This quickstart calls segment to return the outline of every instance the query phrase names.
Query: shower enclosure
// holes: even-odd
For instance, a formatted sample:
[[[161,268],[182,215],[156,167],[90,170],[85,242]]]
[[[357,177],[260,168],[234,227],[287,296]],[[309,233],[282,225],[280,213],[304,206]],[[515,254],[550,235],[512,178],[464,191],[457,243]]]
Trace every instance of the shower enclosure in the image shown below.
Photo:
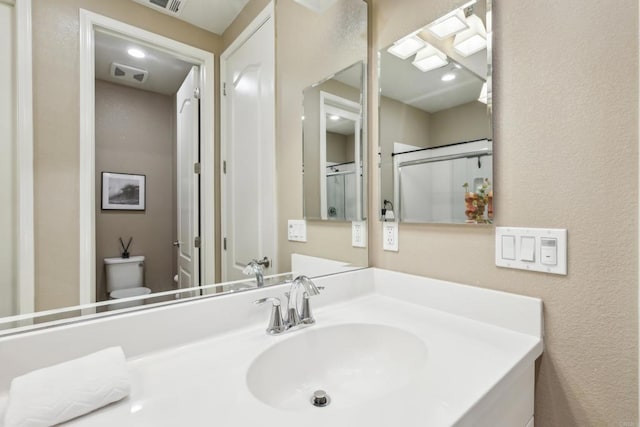
[[[393,158],[394,170],[394,204],[398,209],[398,218],[404,222],[463,223],[467,222],[465,199],[465,191],[477,192],[485,182],[493,183],[492,141],[487,139],[461,143],[442,147],[428,148],[413,147],[395,143]]]
[[[335,220],[352,221],[357,219],[356,204],[357,197],[356,192],[356,171],[355,162],[348,162],[346,163],[328,165],[326,168],[327,210],[328,219]]]

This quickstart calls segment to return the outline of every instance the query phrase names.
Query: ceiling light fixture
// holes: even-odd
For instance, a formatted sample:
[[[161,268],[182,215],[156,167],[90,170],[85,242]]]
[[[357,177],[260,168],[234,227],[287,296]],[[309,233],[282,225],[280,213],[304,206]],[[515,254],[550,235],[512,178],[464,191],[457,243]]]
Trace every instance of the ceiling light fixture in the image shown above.
[[[334,4],[338,0],[294,0],[294,1],[318,14],[322,14]]]
[[[404,60],[408,58],[413,55],[421,49],[427,44],[419,37],[415,35],[411,35],[394,43],[394,45],[389,48],[388,52],[401,59]]]
[[[330,120],[335,121],[336,121],[340,120],[340,116],[336,115],[331,115],[329,116]]]
[[[451,81],[455,79],[456,79],[456,74],[452,72],[451,72],[444,74],[441,78],[442,81],[447,82]]]
[[[470,28],[466,20],[465,15],[462,9],[457,9],[453,11],[435,21],[427,26],[427,29],[436,37],[441,40],[447,38],[464,30]]]
[[[469,24],[469,28],[457,34],[454,40],[454,48],[456,52],[465,57],[467,57],[481,51],[487,47],[487,35],[486,30],[482,21],[477,15],[471,15],[467,17],[467,23]]]
[[[145,58],[146,55],[145,54],[142,50],[135,48],[131,48],[128,50],[128,54],[133,57],[136,58],[140,59]]]
[[[479,96],[478,99],[479,102],[486,104],[488,103],[488,87],[487,82],[484,82]]]
[[[428,44],[426,45],[428,46],[417,52],[416,56],[412,64],[417,68],[423,72],[427,72],[447,65],[448,63],[447,57],[444,53],[432,46]]]

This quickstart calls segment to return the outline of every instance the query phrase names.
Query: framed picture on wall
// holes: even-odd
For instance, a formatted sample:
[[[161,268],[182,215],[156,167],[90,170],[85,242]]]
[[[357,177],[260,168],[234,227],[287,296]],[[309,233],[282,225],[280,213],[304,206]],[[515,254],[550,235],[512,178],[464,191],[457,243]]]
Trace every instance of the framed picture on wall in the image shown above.
[[[146,198],[146,175],[141,175],[129,174],[106,172],[102,172],[102,204],[101,206],[103,210],[131,210],[144,211]]]

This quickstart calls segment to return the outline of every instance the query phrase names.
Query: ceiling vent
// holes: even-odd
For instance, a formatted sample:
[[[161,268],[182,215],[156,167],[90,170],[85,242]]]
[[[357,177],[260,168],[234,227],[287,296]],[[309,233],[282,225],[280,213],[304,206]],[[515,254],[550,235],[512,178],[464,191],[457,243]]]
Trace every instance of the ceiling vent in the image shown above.
[[[111,76],[117,79],[126,81],[132,83],[143,84],[147,79],[148,75],[148,71],[125,65],[120,64],[115,62],[111,64],[110,73]]]
[[[181,13],[187,1],[188,0],[132,0],[141,4],[159,11],[169,15],[176,16],[180,16]]]

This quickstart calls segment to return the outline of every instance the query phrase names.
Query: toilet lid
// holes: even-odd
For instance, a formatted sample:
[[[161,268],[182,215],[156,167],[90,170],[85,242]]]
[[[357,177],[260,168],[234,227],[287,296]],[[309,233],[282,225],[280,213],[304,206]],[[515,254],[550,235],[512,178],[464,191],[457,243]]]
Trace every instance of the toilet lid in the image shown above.
[[[110,297],[114,299],[126,298],[131,297],[145,295],[152,293],[150,289],[145,287],[134,287],[136,288],[131,288],[114,291],[110,293]]]

